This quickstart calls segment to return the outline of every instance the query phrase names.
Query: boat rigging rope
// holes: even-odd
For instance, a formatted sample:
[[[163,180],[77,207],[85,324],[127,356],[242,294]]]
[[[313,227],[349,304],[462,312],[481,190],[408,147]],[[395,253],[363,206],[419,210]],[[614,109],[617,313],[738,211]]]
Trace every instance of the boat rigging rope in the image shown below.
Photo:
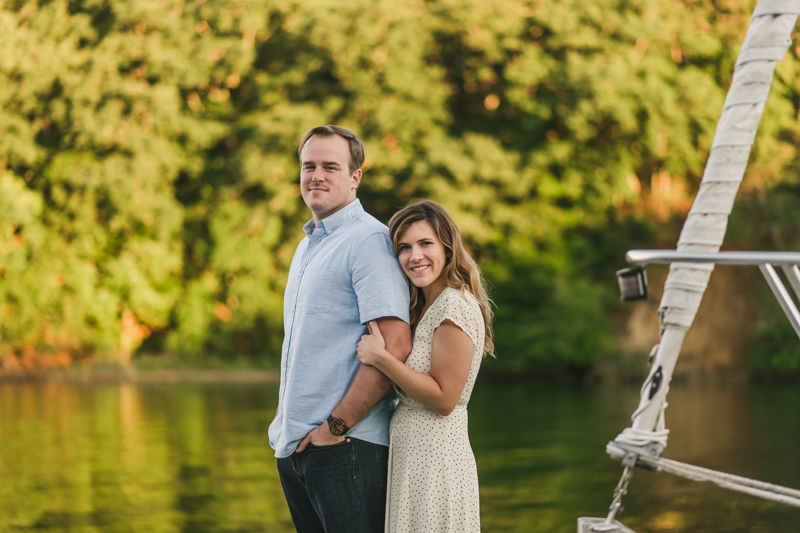
[[[643,456],[639,456],[637,461],[658,471],[663,471],[695,481],[711,482],[723,488],[790,505],[800,507],[800,490],[789,488],[744,477],[717,471],[664,458],[658,458]]]

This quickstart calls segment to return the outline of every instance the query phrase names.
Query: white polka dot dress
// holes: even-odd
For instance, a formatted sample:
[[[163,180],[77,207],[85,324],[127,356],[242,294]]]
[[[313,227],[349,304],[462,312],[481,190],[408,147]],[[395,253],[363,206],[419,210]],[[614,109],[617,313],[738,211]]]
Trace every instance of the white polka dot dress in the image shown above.
[[[445,418],[406,395],[395,385],[400,402],[391,420],[391,433],[389,479],[387,496],[386,532],[480,532],[479,491],[476,465],[468,435],[468,420],[466,408],[478,373],[483,355],[485,327],[478,303],[472,295],[448,287],[440,295],[423,316],[415,331],[412,351],[406,362],[409,367],[425,374],[430,374],[432,340],[435,329],[448,318],[469,335],[475,346],[471,368],[464,390],[453,412]]]

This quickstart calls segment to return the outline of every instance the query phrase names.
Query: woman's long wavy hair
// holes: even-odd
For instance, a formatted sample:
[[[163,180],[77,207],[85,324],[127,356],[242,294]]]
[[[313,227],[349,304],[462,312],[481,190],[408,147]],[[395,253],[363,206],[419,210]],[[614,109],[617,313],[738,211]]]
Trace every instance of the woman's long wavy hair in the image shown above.
[[[448,260],[441,275],[445,277],[446,285],[462,292],[468,291],[476,298],[483,316],[485,327],[484,353],[494,356],[494,347],[492,329],[492,304],[478,266],[464,246],[459,230],[447,212],[440,206],[434,202],[423,200],[412,204],[396,213],[388,223],[395,254],[398,255],[398,241],[411,225],[422,220],[430,224],[443,246]],[[411,295],[410,302],[410,317],[412,328],[417,326],[426,303],[422,290],[409,282]]]

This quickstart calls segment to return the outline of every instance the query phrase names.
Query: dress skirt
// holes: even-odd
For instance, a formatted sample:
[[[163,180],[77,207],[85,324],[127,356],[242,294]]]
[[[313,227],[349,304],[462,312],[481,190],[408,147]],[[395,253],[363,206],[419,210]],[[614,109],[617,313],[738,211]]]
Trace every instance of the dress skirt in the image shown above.
[[[386,532],[480,532],[479,495],[476,463],[468,438],[468,415],[465,407],[458,407],[446,418],[427,408],[411,407],[401,402],[394,414],[391,423],[391,442],[389,460],[390,475],[387,499]]]

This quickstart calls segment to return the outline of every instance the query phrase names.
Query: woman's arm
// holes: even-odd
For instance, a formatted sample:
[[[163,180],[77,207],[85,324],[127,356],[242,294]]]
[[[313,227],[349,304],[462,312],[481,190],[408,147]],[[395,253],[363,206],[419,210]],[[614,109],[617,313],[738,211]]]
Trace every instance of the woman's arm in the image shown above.
[[[455,407],[463,391],[470,371],[474,349],[474,344],[468,335],[452,321],[446,320],[435,330],[432,341],[431,368],[431,375],[425,375],[410,368],[395,358],[385,349],[384,342],[379,328],[375,322],[370,322],[369,327],[371,334],[363,336],[358,346],[358,357],[361,362],[377,368],[401,388],[408,395],[443,416],[449,415]]]

